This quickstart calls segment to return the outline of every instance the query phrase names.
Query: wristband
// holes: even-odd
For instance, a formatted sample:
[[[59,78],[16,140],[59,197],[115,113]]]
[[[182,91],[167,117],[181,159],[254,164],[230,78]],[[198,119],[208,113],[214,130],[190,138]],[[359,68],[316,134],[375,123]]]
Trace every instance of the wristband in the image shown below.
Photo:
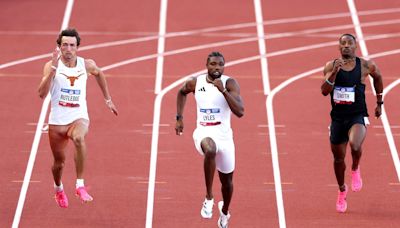
[[[383,92],[375,94],[378,96],[378,95],[383,96]]]
[[[105,103],[108,105],[110,105],[112,101],[110,97],[109,99],[105,99]]]
[[[331,82],[327,79],[325,79],[325,82],[330,85],[333,86],[334,86],[334,82]]]
[[[50,67],[55,70],[57,70],[57,67],[53,65]]]
[[[183,119],[183,116],[178,114],[176,116],[176,120],[178,121]]]
[[[227,89],[225,87],[224,90],[221,92],[223,93],[227,92]]]

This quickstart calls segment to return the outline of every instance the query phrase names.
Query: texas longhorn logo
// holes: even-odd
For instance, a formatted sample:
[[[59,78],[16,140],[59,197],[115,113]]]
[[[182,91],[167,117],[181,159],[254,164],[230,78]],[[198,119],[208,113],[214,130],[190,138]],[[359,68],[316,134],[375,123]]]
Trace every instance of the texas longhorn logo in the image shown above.
[[[75,76],[69,76],[65,74],[61,73],[59,73],[65,76],[70,82],[70,85],[73,86],[74,86],[75,80],[79,79],[79,77],[80,77],[85,74],[83,73],[79,74],[81,75]]]

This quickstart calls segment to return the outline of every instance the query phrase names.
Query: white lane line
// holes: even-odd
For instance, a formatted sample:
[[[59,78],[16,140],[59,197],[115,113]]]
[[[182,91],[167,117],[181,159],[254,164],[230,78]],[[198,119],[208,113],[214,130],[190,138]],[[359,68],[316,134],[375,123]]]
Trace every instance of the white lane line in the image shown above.
[[[263,57],[266,53],[265,35],[264,30],[263,18],[261,2],[260,0],[254,0],[254,4],[256,20],[256,24],[259,50],[259,54]],[[267,59],[268,58],[264,57],[260,59],[262,76],[263,85],[264,91],[264,95],[268,95],[270,92],[269,74],[268,69],[268,64]]]
[[[382,112],[381,121],[382,121],[385,133],[388,143],[391,153],[391,154],[398,177],[398,181],[400,182],[400,160],[396,145],[395,144],[394,140],[394,136],[392,133],[389,121],[388,120],[384,106],[382,106]],[[384,90],[383,100],[384,99],[391,89],[400,84],[400,79],[397,79],[386,87]],[[385,115],[382,114],[385,113]],[[388,127],[385,126],[390,126]]]
[[[167,12],[168,0],[161,0],[160,7],[159,33],[158,41],[157,56],[156,74],[155,87],[155,91],[154,89],[155,95],[159,93],[162,87],[163,66],[164,60],[165,42],[166,28]],[[153,217],[154,201],[154,196],[156,168],[156,163],[155,161],[152,168],[150,163],[149,172],[149,180],[155,180],[153,181],[149,181],[148,184],[147,207],[146,212],[146,228],[152,228]],[[159,127],[155,128],[154,124],[160,125],[159,120],[154,120],[153,116],[153,124],[152,128],[157,130],[157,138],[160,133],[158,131]],[[150,160],[154,159],[152,152]]]
[[[36,129],[36,131],[32,145],[30,154],[25,174],[23,183],[21,189],[17,206],[13,221],[12,228],[18,228],[22,213],[31,177],[35,161],[40,140],[41,137],[43,124],[45,119],[50,101],[49,93],[44,100]],[[61,28],[64,29],[68,27],[69,22],[72,11],[74,0],[68,0],[67,3],[64,14],[63,22]]]
[[[266,50],[265,37],[262,12],[262,8],[260,0],[254,0],[255,13],[256,17],[259,51],[261,58],[260,57],[261,64],[262,78],[264,91],[264,95],[268,95],[268,99],[272,95],[270,90],[269,77],[268,66],[266,54]],[[286,228],[286,223],[284,206],[282,192],[282,185],[280,175],[278,156],[272,152],[272,161],[274,177],[276,199],[278,215],[279,227],[282,228]],[[276,134],[274,126],[275,126],[273,112],[272,108],[267,108],[267,111],[269,111],[268,116],[269,131],[270,139],[276,139]],[[271,131],[271,127],[274,129]],[[272,140],[270,144],[273,144]]]
[[[163,97],[166,93],[182,84],[189,77],[201,74],[206,72],[205,69],[186,76],[176,81],[163,89],[157,94],[154,105],[154,109],[152,129],[151,154],[150,161],[150,165],[149,186],[152,185],[154,186],[148,189],[148,198],[150,197],[154,199],[154,190],[156,175],[156,168],[158,149],[158,141],[160,122],[160,114],[161,104]],[[319,48],[336,45],[337,44],[336,40],[331,42],[328,42],[312,45],[285,50],[269,53],[264,56],[259,55],[240,59],[232,61],[227,63],[226,66],[227,67],[244,63],[258,60],[262,57],[270,57],[282,55],[314,49]],[[124,64],[112,64],[101,69],[106,70],[115,68],[128,63],[123,60]],[[393,54],[400,52],[400,49],[390,52],[385,52],[385,56]],[[375,39],[383,39],[388,37],[386,36],[378,36],[369,38],[372,40]],[[175,51],[165,53],[165,55],[172,55],[177,53],[176,49]],[[277,167],[279,166],[276,154],[274,159]],[[135,61],[142,61],[144,59],[140,58]],[[374,57],[380,57],[378,52]],[[314,70],[318,70],[322,71],[322,68],[318,68]],[[275,130],[274,125],[272,127],[274,132]],[[280,173],[275,174],[280,177]],[[153,209],[154,203],[153,201],[153,205],[150,205]],[[134,61],[129,61],[129,63],[133,63]],[[189,50],[191,48],[184,48]],[[308,72],[315,72],[312,70]],[[154,215],[148,215],[152,217]],[[274,141],[276,142],[276,138]],[[273,92],[276,93],[277,91]],[[270,135],[271,138],[271,132]]]
[[[240,23],[242,24],[237,24],[214,27],[206,28],[202,29],[185,31],[179,32],[168,33],[164,36],[167,38],[171,37],[186,36],[210,32],[237,29],[251,27],[257,25],[254,23]],[[338,18],[350,16],[348,13],[335,13],[337,14],[320,15],[303,17],[293,18],[287,18],[268,21],[264,21],[264,25],[269,25],[291,23],[295,23],[305,21],[312,21],[317,20]],[[141,42],[149,41],[153,40],[158,39],[157,35],[150,36],[130,39],[117,41],[107,42],[99,44],[90,45],[80,48],[80,51],[88,50],[103,47],[108,47],[127,44]],[[51,53],[47,54],[43,54],[22,59],[16,60],[2,64],[0,64],[0,69],[2,69],[13,66],[45,58],[51,57]],[[374,10],[364,11],[360,12],[360,15],[369,15],[384,14],[395,13],[400,12],[400,8],[395,8],[393,9],[388,9]],[[381,26],[386,23],[382,22],[378,22]]]
[[[308,21],[324,20],[347,17],[351,14],[346,12],[344,13],[338,13],[317,15],[300,17],[293,18],[273,19],[275,20],[263,21],[264,25],[273,25],[293,23],[300,23]],[[199,33],[214,31],[231,30],[243,28],[256,26],[256,24],[251,22],[249,23],[240,23],[236,24],[213,27],[206,28],[195,30],[191,30],[179,32],[171,33],[174,37],[175,35],[182,36],[186,32],[194,32],[186,35],[193,35]],[[80,34],[97,35],[147,35],[156,36],[152,39],[157,39],[157,32],[144,32],[132,31],[122,32],[100,31],[81,31]],[[53,35],[58,33],[52,31],[11,31],[13,30],[1,31],[0,29],[0,34],[3,35]],[[358,12],[358,15],[368,16],[372,15],[387,14],[396,13],[400,12],[400,8],[387,8],[385,9],[372,10],[362,11]]]
[[[153,124],[152,133],[150,165],[150,170],[153,170],[151,176],[149,176],[149,184],[155,185],[156,175],[155,169],[156,170],[158,150],[159,131],[159,127],[161,112],[161,108],[162,100],[165,94],[184,83],[187,78],[201,74],[206,73],[206,70],[202,70],[181,78],[178,80],[167,86],[158,93],[155,99],[154,105]],[[267,110],[272,110],[272,104],[274,95],[291,83],[297,80],[311,75],[317,72],[322,72],[323,67],[319,67],[293,77],[282,83],[272,91],[268,97],[266,102]],[[271,148],[272,159],[275,167],[279,167],[278,152],[275,128],[274,124],[269,124],[269,133]],[[258,60],[264,56],[257,55],[245,58],[235,60],[227,63],[226,67],[242,64],[244,63]],[[274,169],[274,180],[280,180],[280,175],[279,168]],[[275,188],[275,191],[281,195],[277,197],[282,198],[282,193],[281,186]],[[270,112],[268,122],[274,121],[273,117],[273,113]],[[154,187],[147,192],[154,198]],[[288,54],[291,52],[287,51],[280,51],[279,50],[280,55]],[[275,53],[270,53],[266,55],[274,56],[278,56],[279,54]],[[378,52],[375,56],[376,58],[380,57]],[[337,44],[336,40],[335,42],[327,42]],[[313,45],[310,45],[309,48],[310,50]],[[386,52],[384,56],[387,56]]]
[[[315,73],[322,71],[322,67],[318,68],[312,70],[293,77],[285,81],[271,91],[266,100],[266,106],[267,116],[269,128],[268,127],[269,132],[269,136],[271,151],[271,155],[273,167],[273,172],[275,184],[275,189],[277,201],[280,228],[286,227],[284,212],[282,188],[280,172],[279,163],[278,149],[276,136],[274,115],[273,108],[273,99],[276,93],[277,93],[285,87],[291,83],[297,80]]]
[[[395,147],[393,135],[391,131],[385,108],[383,107],[381,111],[382,111],[381,116],[381,120],[384,127],[385,133],[387,134],[387,138],[389,145],[389,147],[391,151],[392,157],[398,178],[398,179],[400,183],[400,163],[396,146]],[[369,56],[367,47],[361,27],[357,12],[357,10],[353,0],[347,0],[348,6],[350,10],[351,16],[355,29],[356,34],[359,40],[359,43],[363,57],[367,58],[367,59],[371,56]],[[373,81],[374,80],[369,80],[374,96],[376,96],[376,92],[374,88]]]
[[[158,42],[157,53],[158,53],[156,65],[156,71],[155,90],[155,94],[159,93],[161,89],[162,85],[163,69],[164,63],[164,56],[163,54],[165,50],[165,40],[166,30],[167,12],[168,0],[161,0],[160,7],[159,29]]]

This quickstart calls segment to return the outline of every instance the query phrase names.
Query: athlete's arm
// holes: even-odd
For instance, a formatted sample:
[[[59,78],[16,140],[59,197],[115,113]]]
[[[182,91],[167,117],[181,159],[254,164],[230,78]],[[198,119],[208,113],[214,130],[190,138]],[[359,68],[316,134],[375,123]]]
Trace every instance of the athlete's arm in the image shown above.
[[[188,94],[195,91],[196,83],[197,79],[194,77],[187,79],[186,81],[179,90],[177,94],[177,107],[176,124],[175,128],[176,132],[177,135],[181,135],[183,131],[184,126],[183,121],[183,114],[186,102],[187,94]]]
[[[236,80],[232,79],[234,78],[229,78],[226,82],[226,90],[223,90],[222,93],[224,96],[231,110],[236,116],[240,118],[244,115],[244,107],[242,99],[240,95],[240,87]]]
[[[367,60],[369,61],[366,61],[368,67],[369,73],[369,74],[373,79],[374,88],[376,93],[377,105],[375,109],[375,115],[376,117],[380,117],[381,113],[381,106],[383,103],[383,83],[382,76],[379,69],[375,63],[371,60]]]
[[[38,89],[39,97],[44,98],[46,97],[49,92],[51,85],[52,82],[55,75],[58,64],[59,56],[60,51],[58,47],[56,47],[52,54],[52,60],[46,63],[43,70],[43,76]]]
[[[106,102],[106,104],[115,115],[118,115],[118,111],[115,106],[112,100],[111,101],[111,96],[109,92],[105,76],[103,72],[96,64],[94,60],[89,59],[85,59],[85,64],[87,72],[91,75],[95,76],[95,78],[103,94],[103,96]]]
[[[323,71],[324,77],[324,81],[322,82],[321,89],[321,93],[325,96],[329,94],[330,94],[334,87],[335,79],[336,81],[336,76],[340,68],[343,64],[343,60],[341,59],[335,59],[335,60],[327,62],[325,66]]]

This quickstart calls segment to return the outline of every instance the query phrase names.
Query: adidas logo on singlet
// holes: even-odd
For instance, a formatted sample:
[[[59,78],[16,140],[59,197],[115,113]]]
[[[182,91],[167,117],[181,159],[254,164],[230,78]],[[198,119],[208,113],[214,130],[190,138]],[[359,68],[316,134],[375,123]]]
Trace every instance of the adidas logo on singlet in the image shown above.
[[[197,91],[201,91],[205,92],[206,91],[204,87],[201,88]]]

